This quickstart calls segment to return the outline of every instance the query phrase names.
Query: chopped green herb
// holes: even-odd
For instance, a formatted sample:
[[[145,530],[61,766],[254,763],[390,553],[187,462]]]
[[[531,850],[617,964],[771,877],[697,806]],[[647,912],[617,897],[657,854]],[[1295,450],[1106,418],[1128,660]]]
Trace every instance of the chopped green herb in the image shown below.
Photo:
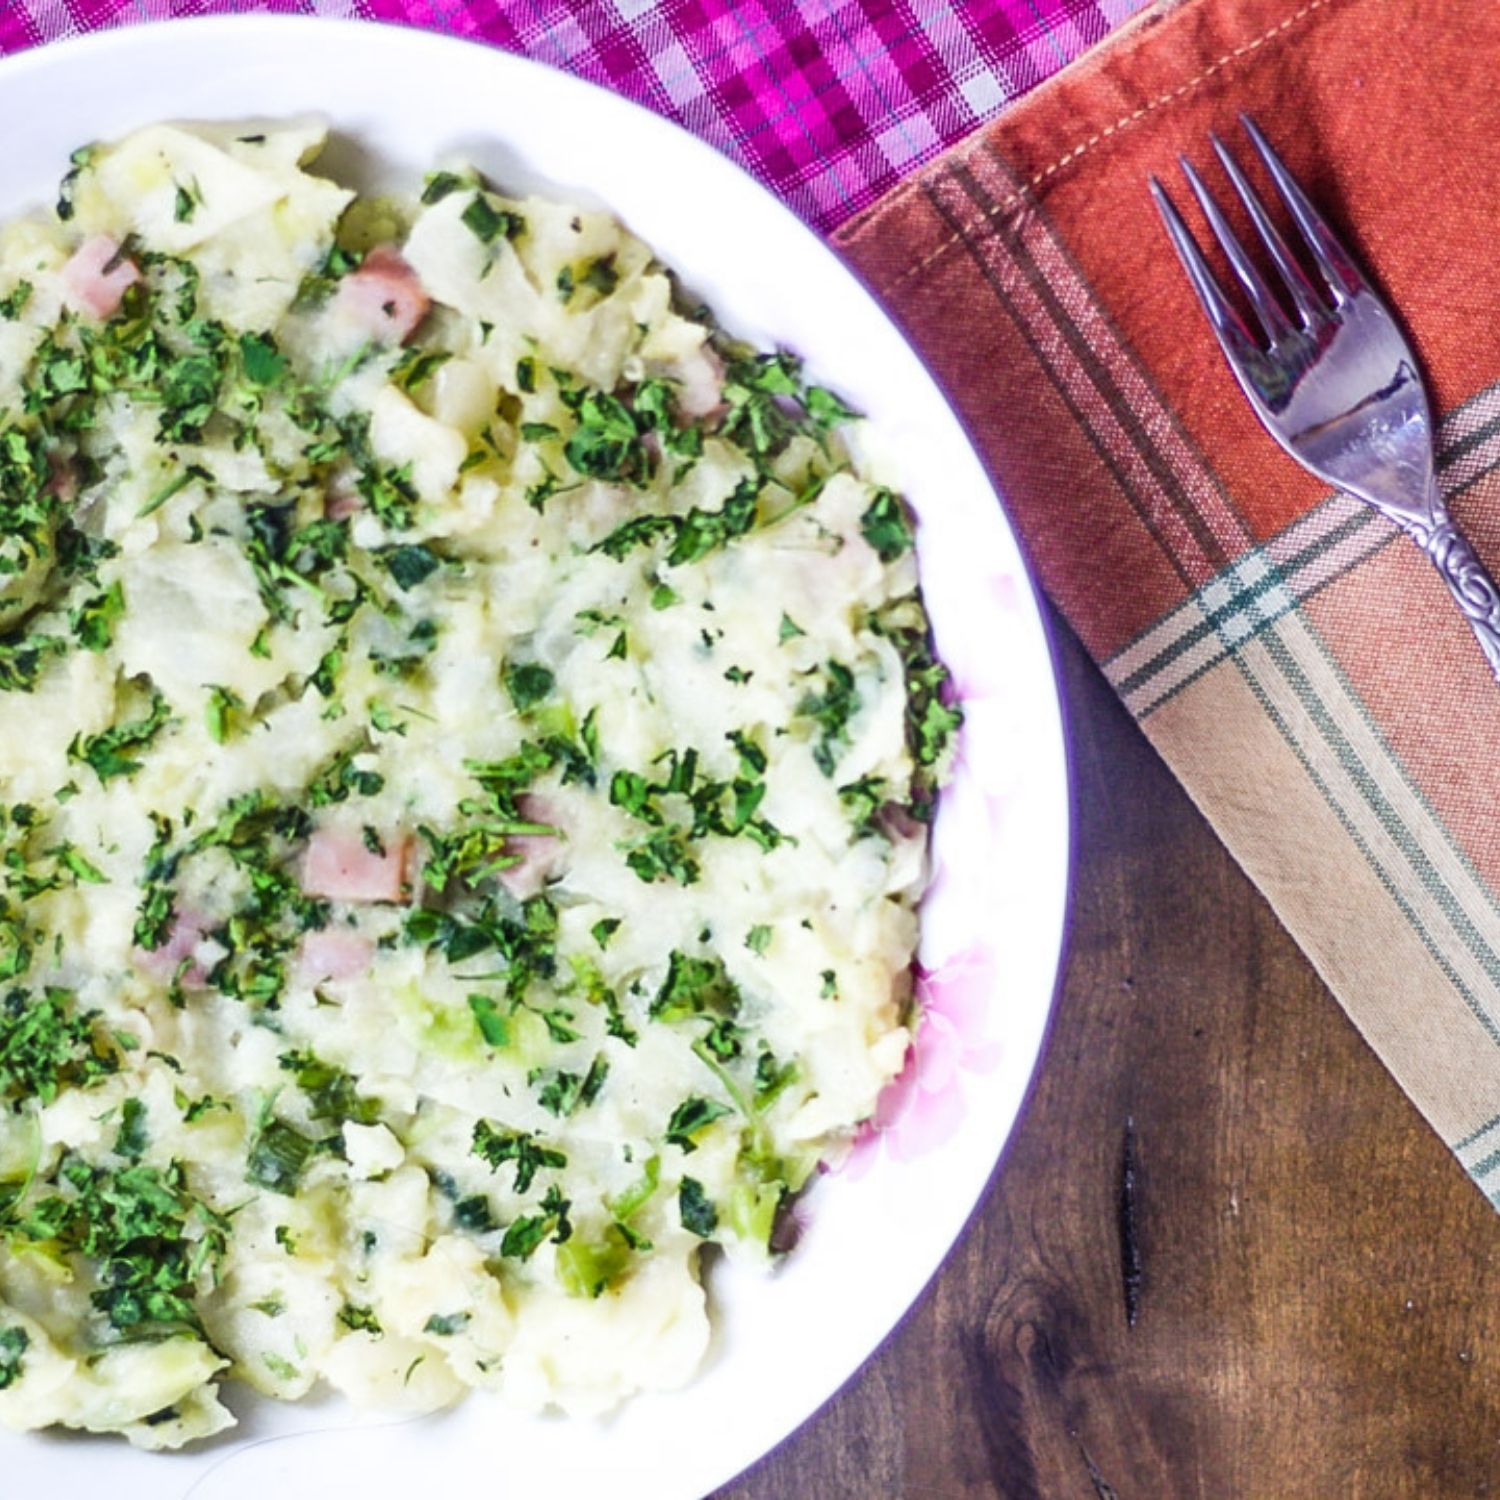
[[[380,560],[390,574],[393,580],[402,591],[408,591],[420,584],[433,574],[441,565],[442,559],[426,545],[411,544],[397,547],[380,554]]]
[[[580,1108],[593,1104],[608,1074],[608,1063],[602,1054],[595,1058],[586,1074],[558,1071],[550,1077],[538,1095],[538,1101],[542,1108],[554,1115],[563,1118],[570,1116]]]
[[[489,244],[502,236],[507,239],[515,239],[525,230],[525,221],[520,215],[511,211],[496,209],[482,193],[476,193],[461,214],[461,220],[482,243]]]
[[[501,1255],[526,1260],[549,1236],[559,1245],[571,1237],[572,1227],[569,1218],[570,1202],[562,1197],[556,1185],[549,1188],[542,1201],[542,1213],[534,1216],[517,1218],[507,1229],[501,1243]]]
[[[148,1136],[145,1106],[140,1098],[131,1096],[124,1101],[122,1107],[122,1120],[113,1145],[113,1152],[127,1160],[136,1161],[144,1154],[148,1144]]]
[[[430,381],[439,368],[453,357],[450,352],[439,349],[427,349],[413,346],[403,353],[391,370],[391,380],[408,393],[414,392]]]
[[[159,732],[172,721],[171,710],[165,698],[153,691],[150,708],[144,718],[127,722],[90,736],[75,735],[68,748],[68,758],[90,765],[102,783],[119,776],[129,776],[140,770],[143,762],[134,757],[149,745]]]
[[[421,203],[428,206],[435,204],[457,191],[476,186],[473,176],[467,173],[461,174],[445,170],[440,170],[427,176],[420,199]]]
[[[492,1171],[498,1171],[501,1165],[510,1162],[514,1168],[514,1188],[519,1193],[525,1193],[530,1187],[538,1170],[545,1168],[561,1168],[567,1166],[567,1158],[561,1151],[542,1145],[535,1137],[499,1129],[486,1120],[476,1122],[473,1137],[472,1151],[489,1165]]]
[[[269,389],[280,385],[289,371],[290,362],[278,349],[272,335],[268,333],[245,333],[239,339],[242,370],[248,383],[260,389]]]
[[[730,1113],[726,1106],[702,1097],[689,1097],[677,1106],[670,1117],[665,1134],[666,1141],[677,1146],[685,1153],[692,1153],[697,1147],[696,1137],[714,1121]]]
[[[8,321],[16,321],[29,302],[34,290],[31,282],[21,279],[6,296],[0,299],[0,319]]]
[[[524,714],[552,694],[555,684],[554,674],[544,665],[533,663],[507,663],[503,673],[504,684],[508,694],[517,711]]]
[[[64,1087],[88,1087],[119,1070],[117,1057],[101,1043],[94,1026],[95,1012],[77,1013],[72,992],[48,986],[39,996],[16,988],[0,999],[0,1098],[33,1098],[43,1105],[52,1103]]]
[[[17,1325],[0,1327],[0,1392],[14,1385],[23,1376],[25,1365],[23,1357],[30,1344],[30,1337],[24,1328]]]
[[[308,1097],[310,1119],[327,1120],[340,1124],[348,1122],[371,1126],[379,1121],[381,1109],[379,1100],[362,1096],[357,1091],[357,1080],[344,1069],[319,1059],[309,1050],[284,1053],[279,1058],[279,1067],[293,1073],[297,1085]]]
[[[864,537],[883,562],[891,562],[910,550],[913,544],[913,537],[909,518],[902,500],[889,489],[882,488],[877,490],[871,503],[861,517],[861,530]]]
[[[124,600],[121,583],[117,580],[101,593],[83,601],[69,611],[69,626],[83,649],[96,653],[104,651],[113,643],[113,627],[124,613]]]
[[[810,692],[798,703],[797,712],[812,719],[821,733],[813,752],[814,761],[825,776],[833,776],[840,748],[849,742],[848,725],[863,704],[852,671],[841,663],[830,660],[824,666],[826,681],[822,692]]]
[[[383,1328],[372,1308],[345,1302],[337,1317],[343,1325],[352,1331],[368,1333],[377,1338],[383,1336]]]
[[[217,685],[211,685],[205,710],[205,724],[210,737],[215,743],[225,744],[237,728],[237,715],[245,706],[243,700],[231,690]]]
[[[506,1018],[501,1014],[496,1002],[486,995],[475,993],[467,997],[469,1007],[474,1016],[476,1024],[485,1042],[491,1046],[501,1048],[508,1046],[510,1041],[510,1031]]]
[[[679,1216],[683,1227],[699,1237],[706,1239],[713,1234],[718,1224],[718,1213],[700,1183],[692,1177],[683,1177],[679,1187]]]
[[[295,1196],[304,1169],[317,1150],[317,1144],[283,1121],[272,1118],[262,1126],[248,1154],[245,1179],[251,1184],[279,1194]]]

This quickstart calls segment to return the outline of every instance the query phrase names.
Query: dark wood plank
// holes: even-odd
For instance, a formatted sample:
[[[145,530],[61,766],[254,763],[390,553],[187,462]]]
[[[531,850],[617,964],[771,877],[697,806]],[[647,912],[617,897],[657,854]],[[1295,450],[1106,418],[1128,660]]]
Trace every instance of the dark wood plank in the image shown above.
[[[1062,652],[1076,756],[1077,854],[1071,948],[1055,1029],[1025,1117],[976,1222],[916,1310],[865,1370],[803,1430],[720,1494],[717,1500],[1312,1500],[1435,1500],[1500,1494],[1500,1384],[1495,1370],[1500,1311],[1500,1222],[1381,1067],[1070,637]],[[1127,1326],[1120,1205],[1127,1125],[1134,1132],[1138,1317]]]

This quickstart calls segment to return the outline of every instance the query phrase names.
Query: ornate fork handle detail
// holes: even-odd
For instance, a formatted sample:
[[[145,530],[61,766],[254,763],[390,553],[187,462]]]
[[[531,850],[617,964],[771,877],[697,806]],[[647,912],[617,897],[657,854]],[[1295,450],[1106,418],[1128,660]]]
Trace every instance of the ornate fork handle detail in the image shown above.
[[[1433,519],[1402,518],[1401,527],[1425,552],[1447,584],[1455,602],[1468,620],[1494,674],[1500,679],[1500,590],[1464,536],[1441,506],[1434,506]]]

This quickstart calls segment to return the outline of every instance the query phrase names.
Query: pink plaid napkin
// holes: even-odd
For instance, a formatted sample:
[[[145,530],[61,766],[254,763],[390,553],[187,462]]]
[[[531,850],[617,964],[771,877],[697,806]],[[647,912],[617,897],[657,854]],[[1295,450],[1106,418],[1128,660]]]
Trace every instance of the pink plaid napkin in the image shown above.
[[[683,125],[738,160],[816,227],[829,232],[915,169],[1073,59],[1149,0],[581,0],[217,0],[0,0],[0,54],[114,25],[209,13],[275,11],[403,22],[484,40],[611,87]]]

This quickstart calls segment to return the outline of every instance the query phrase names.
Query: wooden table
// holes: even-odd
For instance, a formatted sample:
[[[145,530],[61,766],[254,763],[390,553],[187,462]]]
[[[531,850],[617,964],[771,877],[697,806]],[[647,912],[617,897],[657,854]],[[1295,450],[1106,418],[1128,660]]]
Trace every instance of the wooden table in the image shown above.
[[[1076,861],[1069,955],[1052,1037],[1023,1119],[975,1222],[913,1313],[852,1384],[790,1441],[718,1495],[724,1500],[1354,1500],[1444,1500],[1500,1494],[1500,1297],[1500,1221],[1395,1085],[1066,632],[1060,650],[1075,757]],[[1122,1232],[1122,1183],[1129,1136],[1134,1166],[1133,1233]],[[1124,1265],[1140,1262],[1135,1324],[1127,1322]]]

